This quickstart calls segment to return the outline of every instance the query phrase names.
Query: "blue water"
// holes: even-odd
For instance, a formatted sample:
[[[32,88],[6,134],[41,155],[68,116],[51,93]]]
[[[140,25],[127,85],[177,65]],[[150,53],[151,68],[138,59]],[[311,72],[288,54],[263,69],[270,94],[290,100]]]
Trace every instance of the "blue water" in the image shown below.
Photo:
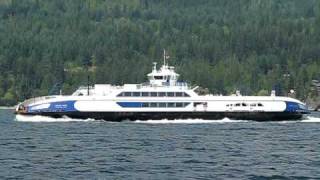
[[[268,122],[262,123],[246,121],[233,121],[224,119],[214,123],[200,120],[184,120],[168,121],[164,120],[156,122],[129,122],[113,123],[101,121],[68,119],[54,119],[38,117],[32,118],[16,118],[10,110],[0,110],[0,179],[152,179],[291,179],[320,179],[320,114],[313,113],[302,122]]]

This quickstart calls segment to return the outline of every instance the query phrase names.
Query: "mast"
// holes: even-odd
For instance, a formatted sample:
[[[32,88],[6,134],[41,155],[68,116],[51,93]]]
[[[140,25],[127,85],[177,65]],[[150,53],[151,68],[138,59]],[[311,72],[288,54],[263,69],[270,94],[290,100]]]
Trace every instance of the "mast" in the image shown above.
[[[88,69],[87,71],[87,96],[91,95],[90,94],[90,77]]]
[[[87,57],[84,57],[83,62],[84,67],[85,65],[87,76],[87,94],[89,97],[90,93],[90,74],[89,69],[92,64],[91,59],[92,61],[93,57],[92,55],[91,58],[89,56],[85,56]]]
[[[163,57],[163,61],[164,61],[163,65],[166,66],[167,66],[166,60],[170,58],[168,57],[170,56],[166,55],[166,51],[167,50],[163,49],[164,52]]]
[[[164,61],[163,65],[166,66],[166,52],[164,48],[163,61]]]

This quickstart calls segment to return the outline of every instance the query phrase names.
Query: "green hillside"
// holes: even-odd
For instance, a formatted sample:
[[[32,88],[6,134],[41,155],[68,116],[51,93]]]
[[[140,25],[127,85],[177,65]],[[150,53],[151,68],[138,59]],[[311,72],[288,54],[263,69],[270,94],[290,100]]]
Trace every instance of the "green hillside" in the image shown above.
[[[55,84],[60,83],[64,94],[70,93],[80,85],[86,84],[86,68],[84,64],[91,60],[92,66],[89,71],[93,83],[109,83],[113,84],[132,83],[139,83],[146,80],[146,74],[151,70],[152,62],[156,61],[161,62],[162,49],[166,48],[170,55],[170,64],[175,65],[184,80],[209,88],[212,93],[219,94],[228,94],[238,89],[247,95],[261,94],[274,88],[281,94],[285,95],[289,89],[296,89],[297,97],[303,100],[308,97],[317,96],[310,88],[311,79],[320,79],[320,3],[316,0],[189,0],[22,0],[0,0],[0,105],[10,105],[29,97],[47,95]]]

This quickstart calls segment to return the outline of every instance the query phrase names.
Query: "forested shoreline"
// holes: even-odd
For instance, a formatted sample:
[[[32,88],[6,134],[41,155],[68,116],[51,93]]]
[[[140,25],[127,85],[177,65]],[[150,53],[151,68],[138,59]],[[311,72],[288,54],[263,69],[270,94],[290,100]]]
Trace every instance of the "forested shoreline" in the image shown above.
[[[27,98],[55,93],[53,86],[61,87],[64,94],[69,94],[79,86],[86,84],[87,72],[87,65],[91,64],[88,70],[92,83],[108,83],[115,84],[144,82],[154,61],[161,63],[162,49],[165,48],[170,54],[170,64],[175,66],[182,79],[194,84],[209,88],[210,92],[216,94],[229,94],[239,90],[245,95],[269,94],[272,88],[276,89],[280,95],[286,95],[289,89],[295,89],[297,98],[302,100],[318,96],[317,92],[310,87],[311,80],[320,80],[320,2],[316,0],[241,0],[235,1],[217,0],[57,0],[1,0],[0,5],[0,105],[12,105]]]

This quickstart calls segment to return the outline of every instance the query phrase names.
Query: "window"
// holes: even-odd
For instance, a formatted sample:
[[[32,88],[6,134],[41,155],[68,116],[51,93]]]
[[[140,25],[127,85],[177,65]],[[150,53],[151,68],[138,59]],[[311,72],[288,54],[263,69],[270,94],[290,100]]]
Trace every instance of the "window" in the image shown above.
[[[150,107],[157,107],[157,103],[152,102],[151,104],[150,102]]]
[[[154,79],[157,80],[162,80],[163,78],[163,76],[154,76]]]
[[[157,97],[157,92],[152,92],[150,93],[151,97]]]
[[[129,97],[127,96],[131,96],[131,92],[124,92],[124,96]]]
[[[173,97],[190,97],[187,93],[183,92],[122,92],[118,94],[117,97],[148,97],[166,97],[164,96]]]
[[[167,107],[175,107],[175,103],[168,103]]]
[[[183,95],[185,97],[190,97],[190,95],[184,92]]]
[[[174,92],[167,92],[167,96],[172,97],[174,97]]]
[[[239,107],[240,105],[240,103],[235,104],[236,107]]]
[[[122,91],[121,93],[116,96],[119,97],[123,97],[124,95],[124,93]]]
[[[183,107],[185,107],[189,105],[191,103],[183,103]]]
[[[140,96],[140,92],[133,92],[133,96],[135,97],[139,97]]]
[[[258,103],[258,106],[260,107],[264,106],[260,103]]]
[[[129,108],[183,108],[191,104],[189,103],[191,102],[118,102],[116,103],[122,107]]]
[[[166,103],[159,103],[159,107],[166,107]]]
[[[246,107],[248,105],[246,103],[242,103],[242,106]]]
[[[183,107],[183,103],[176,103],[176,107]]]
[[[149,107],[149,103],[142,103],[142,107]]]
[[[250,104],[251,107],[256,107],[256,104],[252,103],[254,104]]]

